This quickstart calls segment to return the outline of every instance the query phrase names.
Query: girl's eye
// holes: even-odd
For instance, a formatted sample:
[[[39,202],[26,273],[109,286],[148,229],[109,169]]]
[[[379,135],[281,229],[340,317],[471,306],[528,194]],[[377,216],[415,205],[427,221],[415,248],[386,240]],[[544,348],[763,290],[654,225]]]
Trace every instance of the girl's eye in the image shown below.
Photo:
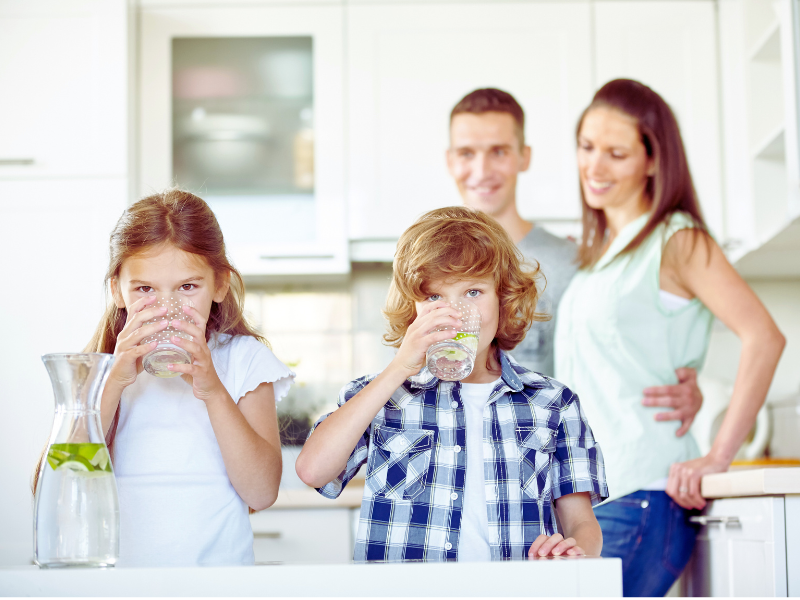
[[[479,296],[482,292],[479,290],[474,289],[472,290],[467,291],[467,296],[471,298],[475,298]]]
[[[137,291],[144,293],[150,293],[155,290],[150,286],[140,286],[136,288],[136,292]]]
[[[441,296],[437,294],[434,294],[428,297],[428,301],[433,302],[435,302],[441,299]]]
[[[197,287],[196,284],[184,284],[180,287],[180,291],[191,291]]]

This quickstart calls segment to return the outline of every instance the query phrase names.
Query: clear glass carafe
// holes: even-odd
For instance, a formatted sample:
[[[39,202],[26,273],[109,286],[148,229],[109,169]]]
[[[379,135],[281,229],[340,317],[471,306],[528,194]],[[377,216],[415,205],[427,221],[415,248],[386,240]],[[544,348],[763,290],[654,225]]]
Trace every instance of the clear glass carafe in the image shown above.
[[[119,509],[116,483],[101,424],[100,407],[102,390],[114,359],[110,354],[86,353],[82,354],[49,354],[42,357],[52,382],[55,398],[55,413],[52,430],[44,460],[40,466],[35,495],[34,522],[34,556],[36,564],[44,568],[73,566],[100,567],[114,566],[119,554]]]

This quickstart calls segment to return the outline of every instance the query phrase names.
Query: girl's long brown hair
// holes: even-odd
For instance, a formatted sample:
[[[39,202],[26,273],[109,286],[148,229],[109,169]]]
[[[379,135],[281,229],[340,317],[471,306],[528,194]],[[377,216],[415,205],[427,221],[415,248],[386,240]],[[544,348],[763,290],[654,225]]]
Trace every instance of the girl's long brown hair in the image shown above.
[[[678,210],[687,213],[695,223],[696,231],[708,241],[708,230],[703,218],[691,176],[677,120],[669,106],[660,95],[642,83],[627,79],[617,79],[607,83],[598,90],[589,106],[582,113],[576,128],[576,138],[579,138],[584,119],[591,110],[602,107],[611,108],[629,116],[636,120],[641,140],[654,164],[654,174],[648,178],[645,193],[650,206],[650,217],[641,232],[621,251],[620,255],[632,252],[663,222]],[[603,210],[590,207],[587,203],[581,185],[583,235],[578,254],[578,263],[580,268],[592,267],[604,253],[607,230],[607,220]]]
[[[266,340],[246,322],[243,312],[244,284],[240,274],[228,259],[221,229],[213,212],[202,199],[186,191],[174,189],[143,198],[127,209],[117,223],[110,236],[110,262],[105,278],[105,285],[116,279],[125,260],[154,247],[165,244],[204,258],[213,271],[217,282],[221,281],[230,273],[230,289],[221,303],[213,302],[206,328],[206,342],[212,333],[251,336],[266,344]],[[85,350],[85,352],[114,353],[118,335],[126,323],[127,309],[119,308],[112,300]],[[105,440],[111,449],[117,429],[119,414],[119,406]]]
[[[213,271],[216,283],[230,275],[230,289],[221,303],[213,302],[206,328],[206,341],[214,333],[251,336],[268,345],[266,339],[246,322],[243,312],[244,284],[240,274],[228,259],[221,230],[213,212],[202,199],[188,192],[173,189],[141,199],[126,210],[120,218],[110,236],[110,260],[105,280],[107,290],[111,281],[118,277],[124,260],[163,244],[168,244],[184,251],[204,258]],[[114,353],[117,337],[126,323],[127,313],[126,308],[119,308],[111,301],[84,352]],[[106,443],[112,452],[119,419],[119,406],[106,436]],[[35,493],[43,453],[34,476],[33,487]]]

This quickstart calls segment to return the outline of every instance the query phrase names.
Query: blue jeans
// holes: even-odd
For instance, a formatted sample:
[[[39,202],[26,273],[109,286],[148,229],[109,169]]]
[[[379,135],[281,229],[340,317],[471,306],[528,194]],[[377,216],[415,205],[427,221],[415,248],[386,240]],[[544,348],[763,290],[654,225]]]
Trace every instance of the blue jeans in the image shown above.
[[[602,556],[621,558],[623,571],[623,595],[627,597],[664,596],[686,566],[693,550],[698,528],[689,522],[689,515],[699,513],[681,508],[664,491],[638,491],[595,508],[595,514],[603,534]]]

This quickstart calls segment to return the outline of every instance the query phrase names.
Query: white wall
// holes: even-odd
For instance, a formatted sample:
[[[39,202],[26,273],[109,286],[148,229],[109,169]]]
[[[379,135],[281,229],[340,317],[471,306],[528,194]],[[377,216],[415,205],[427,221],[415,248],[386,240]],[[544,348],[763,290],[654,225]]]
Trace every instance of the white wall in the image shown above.
[[[751,280],[747,282],[763,302],[787,340],[787,344],[782,356],[767,399],[768,402],[780,400],[793,395],[800,395],[800,279],[783,279],[781,280]],[[713,331],[707,360],[702,374],[732,383],[735,379],[741,347],[739,340],[734,333],[717,321]]]

